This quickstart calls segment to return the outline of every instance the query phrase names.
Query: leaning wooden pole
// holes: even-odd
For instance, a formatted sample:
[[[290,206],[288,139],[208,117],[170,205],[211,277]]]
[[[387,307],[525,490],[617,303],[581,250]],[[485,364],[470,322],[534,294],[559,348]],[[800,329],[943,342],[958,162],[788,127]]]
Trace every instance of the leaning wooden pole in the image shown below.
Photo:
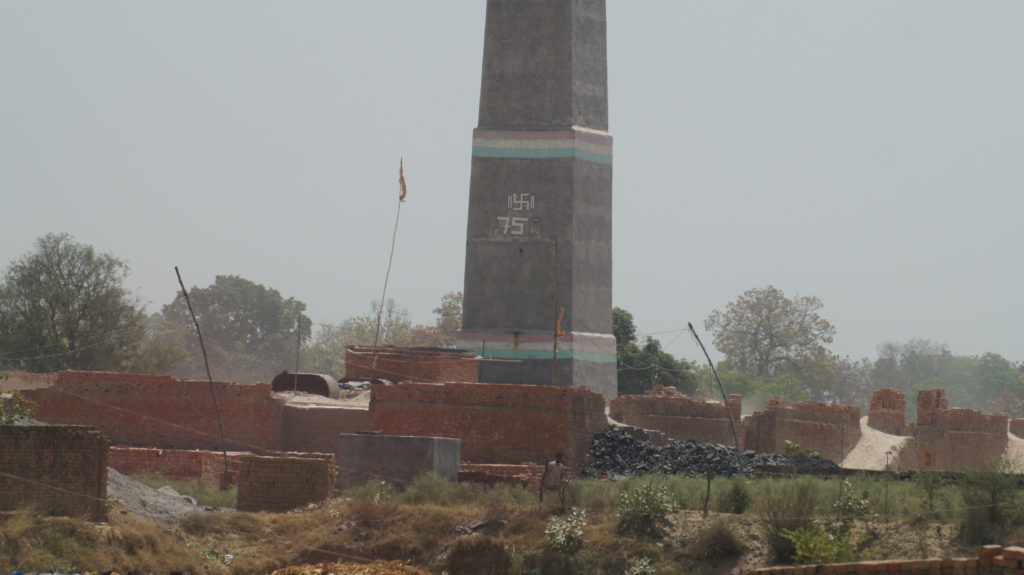
[[[215,389],[213,380],[209,364],[208,357],[200,327],[186,288],[179,270],[175,265],[175,270],[186,304],[194,323],[197,333],[204,361],[205,370],[208,378],[209,387],[215,409],[216,416],[218,425],[223,456],[224,473],[222,482],[226,482],[229,474],[229,464],[227,452],[226,440],[219,402]]]
[[[724,386],[710,357],[694,328],[692,323],[688,322],[689,329],[702,350],[707,360],[717,382],[720,388],[724,404],[728,415],[735,444],[738,452],[742,452],[736,425],[728,402],[728,398],[724,388]]]

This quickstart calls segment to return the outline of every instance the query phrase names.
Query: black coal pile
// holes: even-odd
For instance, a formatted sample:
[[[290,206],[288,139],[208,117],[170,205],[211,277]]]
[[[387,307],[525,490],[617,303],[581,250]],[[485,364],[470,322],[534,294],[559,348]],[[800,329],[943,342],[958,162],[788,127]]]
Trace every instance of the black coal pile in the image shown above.
[[[590,451],[590,463],[588,474],[594,476],[610,476],[641,475],[655,473],[704,477],[710,474],[716,477],[730,477],[739,475],[751,477],[758,471],[769,471],[773,468],[788,468],[796,471],[838,469],[838,465],[833,461],[803,454],[778,454],[756,453],[752,451],[739,452],[735,448],[718,444],[699,443],[693,440],[676,441],[660,448],[617,427],[609,427],[595,435]]]

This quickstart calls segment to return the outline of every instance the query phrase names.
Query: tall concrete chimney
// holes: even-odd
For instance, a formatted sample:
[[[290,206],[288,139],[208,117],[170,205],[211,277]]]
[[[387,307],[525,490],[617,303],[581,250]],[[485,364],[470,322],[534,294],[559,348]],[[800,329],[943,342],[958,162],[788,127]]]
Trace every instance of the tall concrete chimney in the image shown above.
[[[615,340],[611,333],[612,283],[612,137],[608,134],[606,23],[605,0],[488,0],[478,127],[474,133],[465,272],[463,328],[458,337],[459,346],[476,351],[487,358],[519,361],[485,362],[481,368],[481,382],[587,387],[608,397],[616,397]],[[565,310],[560,325],[565,335],[554,339],[560,310]]]

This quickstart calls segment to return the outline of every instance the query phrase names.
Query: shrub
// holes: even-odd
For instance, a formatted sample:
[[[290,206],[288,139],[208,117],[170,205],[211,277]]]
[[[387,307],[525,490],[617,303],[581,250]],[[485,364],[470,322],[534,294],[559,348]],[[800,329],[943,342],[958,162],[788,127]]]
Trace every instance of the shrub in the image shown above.
[[[793,559],[795,563],[800,565],[809,564],[836,563],[856,560],[856,555],[847,537],[837,538],[827,533],[808,527],[801,527],[793,530],[783,530],[781,535],[793,544],[794,550]]]
[[[477,490],[477,496],[470,501],[479,503],[484,509],[485,519],[506,519],[513,514],[513,510],[527,506],[536,502],[536,493],[531,491],[520,485],[499,483],[492,485],[483,485],[479,484],[471,485],[459,484],[460,494],[466,495],[465,492],[471,488]]]
[[[586,523],[586,510],[574,508],[567,518],[554,517],[550,518],[545,528],[544,532],[551,547],[564,554],[571,555],[576,553],[583,546],[583,528]]]
[[[618,503],[620,484],[610,481],[588,480],[570,482],[568,486],[568,500],[573,504],[581,507],[594,514],[600,514],[616,508]]]
[[[456,501],[459,491],[458,484],[444,479],[434,472],[427,472],[416,477],[406,489],[396,497],[398,501],[411,504],[423,504],[450,505]]]
[[[394,501],[394,489],[386,481],[376,481],[360,486],[349,491],[352,498],[346,507],[350,519],[359,526],[366,527],[383,524],[395,516],[399,507],[398,503]]]
[[[447,572],[453,575],[507,575],[512,573],[513,563],[512,557],[502,540],[482,535],[473,535],[457,539],[446,560],[447,566]]]
[[[840,493],[832,507],[836,519],[829,523],[827,530],[830,536],[835,540],[848,539],[855,520],[865,518],[868,514],[868,491],[863,491],[860,495],[856,495],[848,479],[842,478],[840,485]]]
[[[928,518],[933,519],[937,517],[934,503],[936,495],[942,487],[943,480],[939,474],[931,472],[919,472],[914,475],[913,480],[914,484],[925,494],[928,507]]]
[[[739,556],[746,550],[746,546],[740,537],[723,521],[715,521],[700,529],[688,545],[688,551],[690,555],[696,558],[705,560]]]
[[[20,420],[30,420],[34,418],[36,404],[17,392],[6,393],[0,394],[0,424],[8,424],[15,423]],[[0,375],[0,381],[8,377],[5,375]]]
[[[992,543],[999,539],[1015,519],[1016,503],[1018,498],[1017,479],[1012,473],[1012,466],[1007,460],[997,460],[985,464],[982,469],[966,472],[961,488],[965,506],[961,527],[961,534],[967,544]]]
[[[378,503],[395,499],[395,490],[393,486],[387,482],[382,481],[371,481],[364,484],[342,490],[342,496],[356,500],[366,500]]]
[[[720,512],[738,514],[742,514],[750,507],[752,500],[746,479],[739,477],[735,477],[730,481],[728,486],[724,493],[717,499],[717,507]]]
[[[642,557],[631,562],[624,572],[624,575],[654,575],[655,571],[654,567],[650,558],[646,557]]]
[[[818,503],[817,485],[812,478],[801,478],[796,480],[770,480],[765,482],[763,492],[758,502],[759,511],[766,521],[768,534],[768,541],[779,561],[790,561],[797,551],[792,540],[784,536],[783,532],[812,527]]]
[[[179,494],[191,497],[200,505],[209,507],[224,508],[234,508],[237,504],[237,486],[230,486],[225,489],[221,489],[204,481],[196,479],[188,480],[172,480],[160,474],[143,473],[131,477],[135,480],[155,489],[169,485]]]
[[[668,515],[676,509],[676,505],[663,481],[655,477],[638,481],[633,488],[628,488],[620,492],[618,533],[626,535],[631,535],[643,537],[658,537],[662,535],[669,523]]]

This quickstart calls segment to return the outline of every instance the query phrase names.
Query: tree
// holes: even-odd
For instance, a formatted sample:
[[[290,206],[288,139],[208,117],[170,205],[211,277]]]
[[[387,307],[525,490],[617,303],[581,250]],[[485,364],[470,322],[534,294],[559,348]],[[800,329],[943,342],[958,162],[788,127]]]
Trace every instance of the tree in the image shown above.
[[[34,420],[35,410],[35,404],[14,390],[13,392],[6,393],[0,392],[0,424],[5,425]],[[6,377],[0,376],[0,381]]]
[[[951,407],[967,407],[990,412],[1003,412],[1012,415],[1020,415],[1022,410],[1022,391],[1018,372],[1013,364],[998,354],[989,352],[978,356],[953,356],[939,375],[931,381],[934,387],[946,389]]]
[[[712,334],[715,347],[725,356],[725,361],[729,366],[762,378],[769,378],[785,373],[799,374],[802,368],[808,367],[821,357],[827,343],[831,343],[835,330],[834,326],[818,314],[823,305],[817,297],[786,297],[783,292],[772,286],[748,290],[726,306],[725,312],[714,310],[705,322],[705,328]]]
[[[239,381],[268,381],[277,373],[294,365],[300,340],[306,340],[310,336],[312,323],[304,314],[306,304],[293,298],[284,298],[278,291],[237,276],[216,276],[214,284],[204,288],[190,288],[189,296],[200,325],[210,358],[211,369],[217,379],[233,379]],[[206,377],[193,323],[182,294],[161,310],[164,317],[173,324],[188,329],[192,337],[187,338],[191,360],[186,366],[184,375],[190,377]]]
[[[615,307],[612,312],[613,334],[616,338],[618,391],[620,395],[638,395],[646,393],[656,384],[674,388],[684,393],[693,393],[696,389],[696,377],[693,365],[686,361],[677,359],[664,350],[657,339],[647,336],[642,346],[638,345],[636,327],[631,313],[621,308]]]
[[[371,311],[366,314],[347,318],[339,327],[344,333],[348,345],[360,345],[369,346],[374,344],[381,345],[408,346],[412,341],[413,326],[409,311],[405,308],[396,303],[394,299],[388,298],[381,312],[379,301],[371,301]],[[380,313],[380,323],[378,331],[378,313]]]
[[[954,355],[945,345],[924,339],[913,339],[903,343],[887,342],[878,346],[879,356],[872,366],[871,375],[872,385],[877,388],[892,387],[909,394],[922,389],[945,389],[951,406],[970,408],[986,411],[1004,412],[1014,415],[1024,415],[1024,386],[1018,366],[996,353],[984,353],[979,356]],[[916,403],[910,398],[907,411],[912,417],[915,412]]]
[[[49,234],[36,241],[34,249],[10,265],[0,285],[0,364],[39,373],[70,369],[104,371],[119,371],[129,364],[144,330],[142,308],[123,285],[129,271],[127,264],[112,255],[96,253],[92,246],[75,242],[69,234]]]
[[[126,367],[126,371],[134,373],[170,374],[187,362],[190,354],[190,339],[195,338],[194,327],[181,325],[170,321],[160,313],[154,313],[144,319],[144,330],[136,351]]]
[[[377,315],[380,310],[379,301],[371,301],[369,313],[351,317],[336,325],[322,325],[304,351],[303,369],[344,377],[344,354],[346,345],[373,345],[377,328]],[[377,338],[378,345],[391,345],[402,346],[413,345],[413,334],[429,329],[422,326],[414,328],[408,310],[389,298],[383,309],[379,334]]]
[[[337,379],[345,377],[345,347],[348,343],[348,332],[340,326],[325,324],[318,327],[308,345],[303,349],[301,370],[305,371],[331,375]]]
[[[878,345],[878,356],[872,368],[871,376],[873,385],[877,388],[895,388],[905,392],[934,387],[937,380],[953,359],[953,355],[946,346],[926,339],[912,339],[904,343],[888,342]]]
[[[456,336],[462,325],[462,305],[463,297],[461,292],[448,292],[442,298],[441,304],[433,310],[435,317],[435,324],[431,326],[419,325],[413,328],[410,338],[413,345],[449,348],[455,348]]]

